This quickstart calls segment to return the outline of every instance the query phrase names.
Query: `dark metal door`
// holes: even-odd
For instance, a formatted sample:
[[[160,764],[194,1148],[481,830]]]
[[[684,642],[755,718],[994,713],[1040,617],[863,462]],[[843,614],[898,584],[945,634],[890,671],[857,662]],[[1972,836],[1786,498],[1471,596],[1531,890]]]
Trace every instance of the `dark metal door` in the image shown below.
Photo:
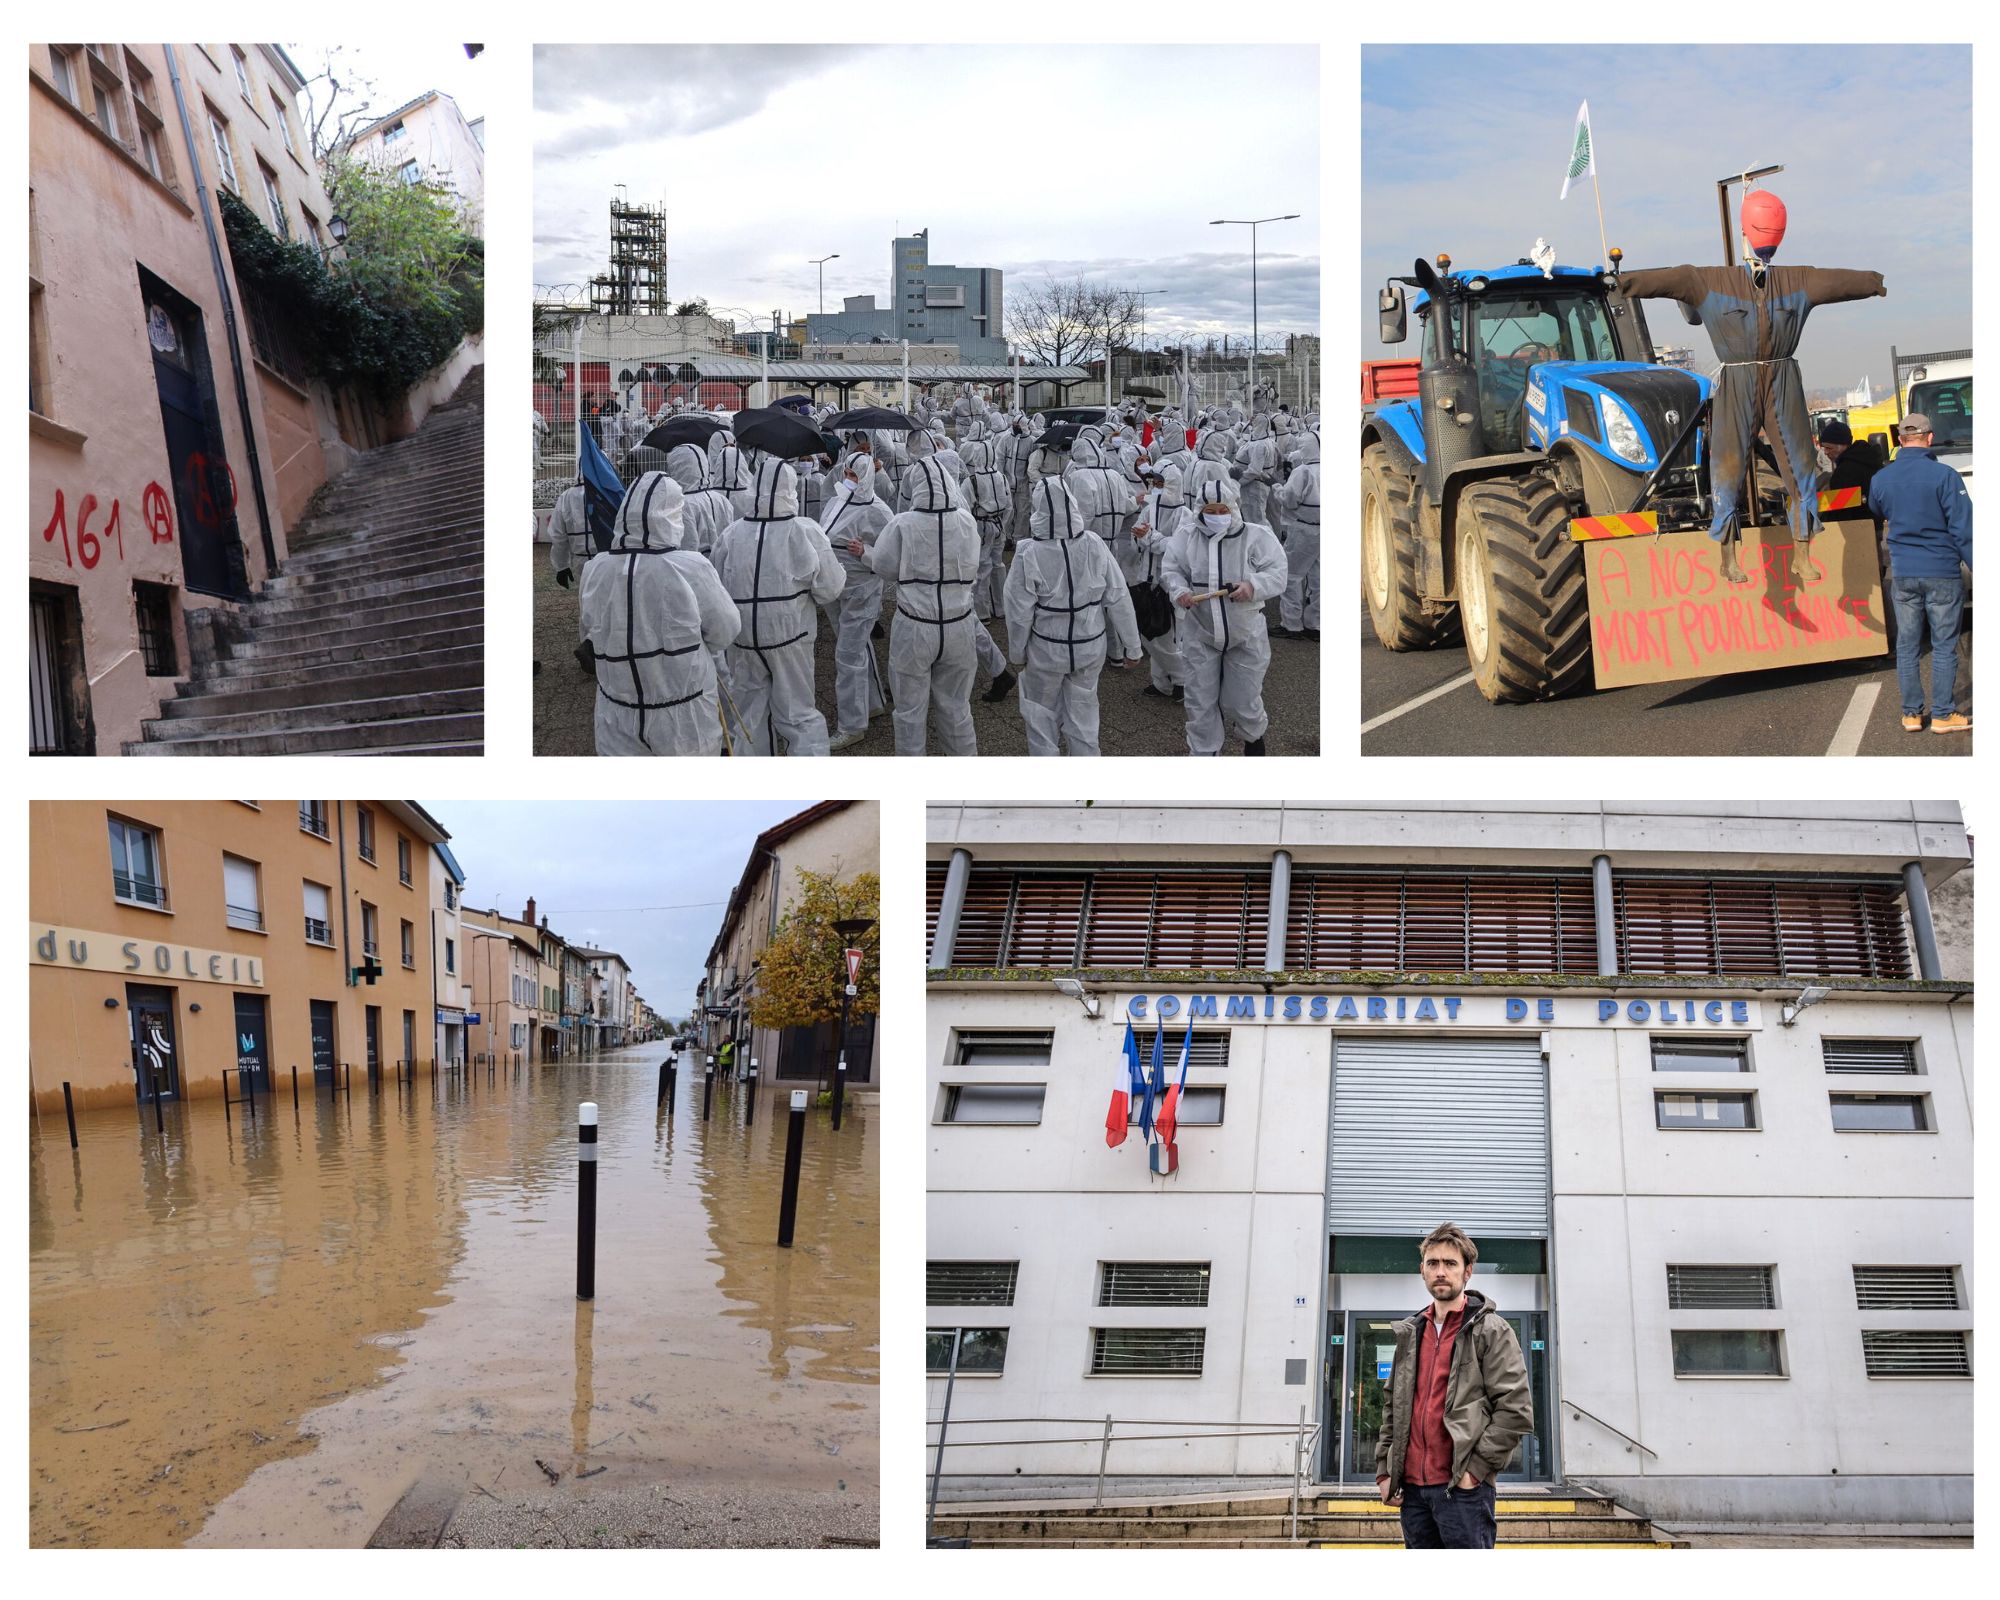
[[[310,1025],[314,1074],[316,1083],[321,1076],[331,1079],[335,1068],[336,1050],[334,1006],[331,1001],[310,1000]]]
[[[248,593],[241,570],[240,537],[235,513],[236,485],[218,434],[208,423],[214,397],[208,392],[202,315],[190,303],[168,304],[165,294],[147,298],[146,317],[180,536],[185,587],[192,591],[240,598]]]
[[[268,1046],[267,1003],[264,995],[237,993],[234,997],[237,1063],[241,1076],[241,1090],[268,1094],[271,1088]]]
[[[163,1098],[177,1098],[179,1090],[173,991],[155,986],[127,985],[129,1034],[137,1097],[142,1102],[150,1099],[156,1091]]]
[[[365,1026],[368,1076],[372,1083],[379,1078],[380,1060],[380,1007],[368,1005],[365,1009]]]

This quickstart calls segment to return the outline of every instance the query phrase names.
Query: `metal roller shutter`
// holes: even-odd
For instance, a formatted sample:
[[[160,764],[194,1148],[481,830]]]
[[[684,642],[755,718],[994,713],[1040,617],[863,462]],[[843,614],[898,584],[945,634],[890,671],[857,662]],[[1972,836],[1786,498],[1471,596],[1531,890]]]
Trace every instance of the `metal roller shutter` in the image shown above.
[[[1330,1232],[1421,1237],[1442,1222],[1453,1221],[1471,1234],[1544,1239],[1549,1233],[1549,1165],[1546,1074],[1538,1037],[1418,1039],[1335,1035],[1333,1117],[1328,1222]]]

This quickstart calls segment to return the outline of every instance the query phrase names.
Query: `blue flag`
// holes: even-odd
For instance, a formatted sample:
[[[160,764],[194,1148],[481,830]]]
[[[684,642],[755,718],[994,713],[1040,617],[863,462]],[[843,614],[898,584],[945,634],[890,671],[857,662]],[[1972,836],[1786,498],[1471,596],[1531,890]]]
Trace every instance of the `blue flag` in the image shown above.
[[[580,420],[581,433],[580,473],[585,486],[590,531],[596,552],[609,549],[615,533],[615,515],[624,495],[624,486],[602,450],[587,417]]]
[[[1153,1066],[1150,1070],[1142,1069],[1141,1106],[1139,1116],[1139,1125],[1143,1136],[1150,1141],[1153,1127],[1156,1089],[1155,1085],[1160,1057],[1160,1041],[1159,1026],[1156,1021],[1156,1035],[1153,1058]]]

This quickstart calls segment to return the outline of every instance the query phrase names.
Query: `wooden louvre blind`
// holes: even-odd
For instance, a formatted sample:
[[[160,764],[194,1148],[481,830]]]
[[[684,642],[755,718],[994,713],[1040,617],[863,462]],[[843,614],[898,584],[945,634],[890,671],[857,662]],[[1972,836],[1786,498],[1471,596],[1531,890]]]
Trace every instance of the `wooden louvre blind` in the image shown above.
[[[934,943],[942,904],[944,887],[949,868],[944,864],[934,863],[928,866],[926,886],[926,912],[925,949],[927,956]]]
[[[1595,973],[1596,967],[1593,899],[1589,876],[1579,873],[1308,872],[1294,874],[1287,920],[1287,965],[1296,970],[1345,971],[1361,970]]]
[[[1693,975],[1857,976],[1900,980],[1910,976],[1909,946],[1898,885],[1889,881],[1817,881],[1744,878],[1721,879],[1630,876],[1618,879],[1616,903],[1621,970],[1630,973]]]
[[[1236,872],[1100,872],[1092,878],[1081,960],[1086,967],[1115,967],[1237,969],[1260,966],[1265,958],[1269,888],[1267,870]]]

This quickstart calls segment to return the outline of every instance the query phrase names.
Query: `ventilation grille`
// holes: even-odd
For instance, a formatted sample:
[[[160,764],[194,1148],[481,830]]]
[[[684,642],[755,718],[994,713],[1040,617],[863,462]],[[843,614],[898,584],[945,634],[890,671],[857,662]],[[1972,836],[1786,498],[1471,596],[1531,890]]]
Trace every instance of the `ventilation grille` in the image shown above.
[[[1917,1070],[1914,1042],[1865,1039],[1851,1040],[1822,1039],[1824,1065],[1827,1073],[1864,1074],[1895,1074],[1914,1075]]]
[[[1951,1266],[1857,1266],[1853,1268],[1858,1309],[1864,1310],[1898,1309],[1954,1311],[1961,1308],[1955,1271]]]
[[[1861,1333],[1868,1377],[1970,1377],[1970,1364],[1967,1337],[1963,1331],[1884,1331],[1866,1330]]]
[[[1775,1309],[1774,1270],[1768,1266],[1667,1266],[1669,1309]]]
[[[1013,1305],[1019,1262],[934,1262],[927,1263],[927,1304],[931,1306],[1009,1306]]]
[[[1206,1306],[1209,1300],[1210,1263],[1159,1263],[1101,1262],[1099,1304],[1105,1306],[1137,1306],[1160,1305]]]
[[[1174,1375],[1200,1375],[1202,1368],[1206,1329],[1093,1328],[1091,1376]]]

